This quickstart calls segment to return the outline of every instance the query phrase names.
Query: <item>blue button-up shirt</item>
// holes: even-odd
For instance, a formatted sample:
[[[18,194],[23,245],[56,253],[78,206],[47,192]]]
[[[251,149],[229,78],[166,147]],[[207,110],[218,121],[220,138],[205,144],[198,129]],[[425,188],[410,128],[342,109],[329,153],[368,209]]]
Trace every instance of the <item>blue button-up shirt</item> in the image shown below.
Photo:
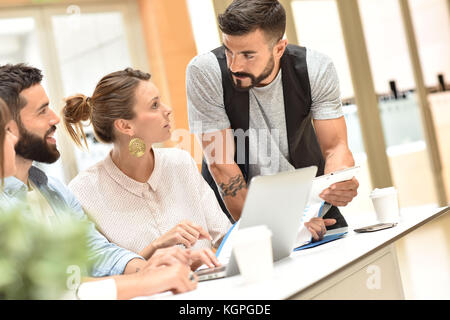
[[[80,204],[71,192],[60,182],[52,177],[48,177],[45,173],[32,165],[29,172],[29,180],[38,188],[41,193],[47,200],[55,213],[56,217],[62,217],[69,214],[74,218],[80,220],[88,221],[89,225],[88,238],[88,243],[89,249],[92,254],[93,263],[93,267],[91,276],[96,277],[115,275],[123,273],[127,264],[132,259],[137,258],[144,259],[136,254],[120,247],[110,242],[98,231],[93,223],[89,221]],[[20,201],[21,202],[26,200],[28,189],[26,185],[21,181],[14,177],[9,177],[4,180],[4,189],[3,198],[10,204]],[[25,210],[33,210],[27,206]],[[27,215],[31,212],[23,212]]]

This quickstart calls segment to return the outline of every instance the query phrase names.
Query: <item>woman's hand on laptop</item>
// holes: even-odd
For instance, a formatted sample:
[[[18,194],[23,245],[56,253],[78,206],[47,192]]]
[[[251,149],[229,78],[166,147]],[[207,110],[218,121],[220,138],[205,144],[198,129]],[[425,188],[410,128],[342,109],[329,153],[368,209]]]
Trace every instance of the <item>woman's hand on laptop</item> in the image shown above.
[[[191,250],[191,260],[193,261],[191,265],[191,270],[194,271],[202,265],[204,264],[211,268],[212,267],[216,267],[221,266],[221,265],[214,253],[209,249],[205,248],[203,249]]]
[[[335,224],[337,220],[333,219],[312,218],[310,221],[305,223],[305,225],[311,233],[312,237],[313,237],[313,241],[319,241],[323,239],[326,232],[326,226],[330,226]]]
[[[212,240],[212,239],[208,232],[204,230],[201,226],[189,221],[182,221],[170,230],[153,242],[153,245],[157,248],[161,248],[168,247],[176,245],[182,245],[186,248],[190,248],[199,240],[203,239]]]

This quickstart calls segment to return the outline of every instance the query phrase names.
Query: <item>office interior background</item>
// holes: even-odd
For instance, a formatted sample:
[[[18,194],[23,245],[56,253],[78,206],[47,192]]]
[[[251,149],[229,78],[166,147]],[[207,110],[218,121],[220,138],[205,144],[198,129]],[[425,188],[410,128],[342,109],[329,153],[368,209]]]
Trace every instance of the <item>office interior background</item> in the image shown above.
[[[342,212],[362,219],[374,213],[368,194],[372,189],[394,185],[398,189],[400,207],[448,206],[450,194],[450,0],[283,0],[288,16],[286,36],[289,42],[312,48],[331,56],[338,72],[344,111],[348,129],[348,141],[357,165],[361,166],[358,195]],[[0,64],[25,62],[44,70],[44,84],[54,109],[58,111],[63,107],[63,98],[76,93],[91,95],[98,80],[107,73],[131,66],[151,73],[153,81],[160,89],[163,101],[173,108],[172,127],[176,133],[188,128],[185,85],[185,68],[192,57],[221,45],[221,36],[215,19],[231,1],[219,0],[0,0]],[[413,232],[396,245],[406,299],[450,299],[450,218],[448,214]],[[87,123],[89,151],[79,149],[69,142],[64,128],[60,125],[57,138],[62,157],[56,164],[42,167],[50,174],[68,183],[78,172],[87,168],[105,157],[111,146],[98,143]],[[187,150],[201,164],[201,150],[192,135],[175,135],[160,147],[179,147]]]

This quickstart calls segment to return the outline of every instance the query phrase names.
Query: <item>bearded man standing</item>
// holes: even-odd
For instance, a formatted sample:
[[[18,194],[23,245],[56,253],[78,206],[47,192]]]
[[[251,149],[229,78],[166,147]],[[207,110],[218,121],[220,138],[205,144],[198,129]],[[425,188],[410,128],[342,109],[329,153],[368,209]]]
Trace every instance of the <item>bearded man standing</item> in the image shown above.
[[[191,132],[196,134],[203,148],[204,160],[202,166],[202,174],[213,190],[224,211],[231,221],[239,220],[247,192],[247,186],[253,176],[271,174],[314,165],[318,167],[318,176],[354,165],[354,160],[347,143],[347,131],[340,98],[339,85],[335,68],[330,58],[311,49],[288,44],[284,36],[286,25],[286,12],[278,0],[234,0],[218,19],[223,38],[223,46],[194,58],[187,67],[187,88],[189,123]],[[348,225],[336,206],[345,206],[357,195],[358,180],[354,179],[335,184],[321,193],[323,200],[333,205],[324,218],[306,222],[315,240],[322,238],[326,228],[336,228]]]

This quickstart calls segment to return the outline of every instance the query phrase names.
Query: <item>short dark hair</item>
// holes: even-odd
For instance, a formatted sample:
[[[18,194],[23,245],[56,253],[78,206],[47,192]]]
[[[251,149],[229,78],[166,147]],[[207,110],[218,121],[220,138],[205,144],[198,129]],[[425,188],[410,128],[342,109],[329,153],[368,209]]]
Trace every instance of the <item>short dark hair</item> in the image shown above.
[[[285,10],[278,0],[234,0],[227,8],[224,13],[218,16],[219,29],[225,34],[230,35],[243,35],[254,31],[259,28],[265,33],[269,41],[275,43],[282,39],[286,28],[286,14]]]
[[[9,108],[13,119],[20,122],[20,117],[19,115],[21,110],[27,103],[26,99],[19,94],[24,90],[27,89],[37,84],[40,84],[43,78],[42,72],[38,69],[21,63],[15,65],[9,64],[0,66],[0,98],[2,98]]]

